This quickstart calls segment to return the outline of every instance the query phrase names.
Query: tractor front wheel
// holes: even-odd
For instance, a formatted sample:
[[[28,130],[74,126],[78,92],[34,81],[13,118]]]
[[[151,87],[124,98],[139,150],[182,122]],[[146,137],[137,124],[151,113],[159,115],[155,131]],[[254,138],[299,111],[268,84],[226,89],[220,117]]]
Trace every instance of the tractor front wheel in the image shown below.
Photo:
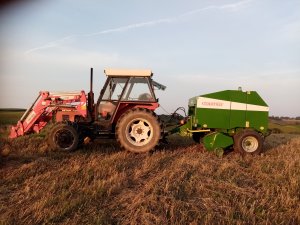
[[[245,130],[241,131],[234,136],[234,149],[238,151],[243,155],[250,154],[257,154],[261,153],[263,146],[263,139],[261,135],[257,132],[252,130]]]
[[[68,124],[60,123],[58,123],[51,129],[48,135],[48,143],[52,149],[64,151],[71,151],[75,150],[78,146],[79,142],[79,135],[76,129],[72,126]]]
[[[158,143],[160,139],[161,133],[160,123],[158,118],[155,113],[146,109],[139,108],[130,110],[123,114],[119,120],[116,127],[116,138],[119,143],[121,147],[129,151],[137,153],[142,153],[147,152],[153,149]]]

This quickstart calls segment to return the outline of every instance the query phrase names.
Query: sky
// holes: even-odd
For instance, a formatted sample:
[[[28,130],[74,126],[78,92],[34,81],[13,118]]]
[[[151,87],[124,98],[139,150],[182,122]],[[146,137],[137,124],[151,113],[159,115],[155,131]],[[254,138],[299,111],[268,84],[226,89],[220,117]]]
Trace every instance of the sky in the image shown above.
[[[151,69],[154,74],[154,80],[167,86],[167,90],[155,92],[162,107],[157,113],[170,113],[180,106],[187,108],[188,99],[194,96],[229,89],[236,90],[240,86],[244,90],[256,90],[270,106],[270,115],[295,117],[300,115],[300,0],[193,0],[185,1],[181,0],[149,1],[143,0],[111,1],[93,0],[32,0],[25,3],[8,6],[0,10],[0,108],[28,108],[41,90],[60,91],[89,90],[89,68],[94,67],[94,87],[96,99],[105,79],[103,69],[108,68],[141,69]]]

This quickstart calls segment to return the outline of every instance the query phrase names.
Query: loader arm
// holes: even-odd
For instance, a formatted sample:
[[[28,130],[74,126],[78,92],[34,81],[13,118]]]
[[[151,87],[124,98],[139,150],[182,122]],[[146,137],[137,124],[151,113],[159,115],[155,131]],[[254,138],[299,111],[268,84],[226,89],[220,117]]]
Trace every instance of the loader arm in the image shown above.
[[[16,126],[12,126],[9,138],[14,138],[28,134],[33,133],[39,133],[47,124],[53,117],[57,111],[63,111],[67,114],[72,114],[74,119],[74,114],[81,116],[85,118],[87,116],[86,107],[86,96],[84,91],[78,92],[72,92],[50,93],[47,91],[41,91],[38,96],[34,102],[26,111],[18,122]]]

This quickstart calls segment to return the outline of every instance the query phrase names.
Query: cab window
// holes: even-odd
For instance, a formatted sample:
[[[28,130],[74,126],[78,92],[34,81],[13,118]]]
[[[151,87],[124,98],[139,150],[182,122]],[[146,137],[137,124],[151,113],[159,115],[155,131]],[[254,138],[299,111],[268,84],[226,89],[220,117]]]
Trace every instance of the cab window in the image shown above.
[[[134,77],[130,78],[127,88],[123,96],[122,100],[125,101],[154,101],[155,99],[151,91],[149,86],[148,79],[144,77]]]

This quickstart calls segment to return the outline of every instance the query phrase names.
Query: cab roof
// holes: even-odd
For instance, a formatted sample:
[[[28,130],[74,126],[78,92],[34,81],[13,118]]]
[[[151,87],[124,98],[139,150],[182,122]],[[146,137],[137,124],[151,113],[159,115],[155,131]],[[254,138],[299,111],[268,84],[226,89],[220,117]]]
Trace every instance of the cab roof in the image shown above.
[[[105,69],[104,72],[107,76],[118,77],[124,77],[122,76],[129,77],[149,77],[153,75],[152,71],[150,70],[135,70],[129,69],[131,70],[125,69]]]

